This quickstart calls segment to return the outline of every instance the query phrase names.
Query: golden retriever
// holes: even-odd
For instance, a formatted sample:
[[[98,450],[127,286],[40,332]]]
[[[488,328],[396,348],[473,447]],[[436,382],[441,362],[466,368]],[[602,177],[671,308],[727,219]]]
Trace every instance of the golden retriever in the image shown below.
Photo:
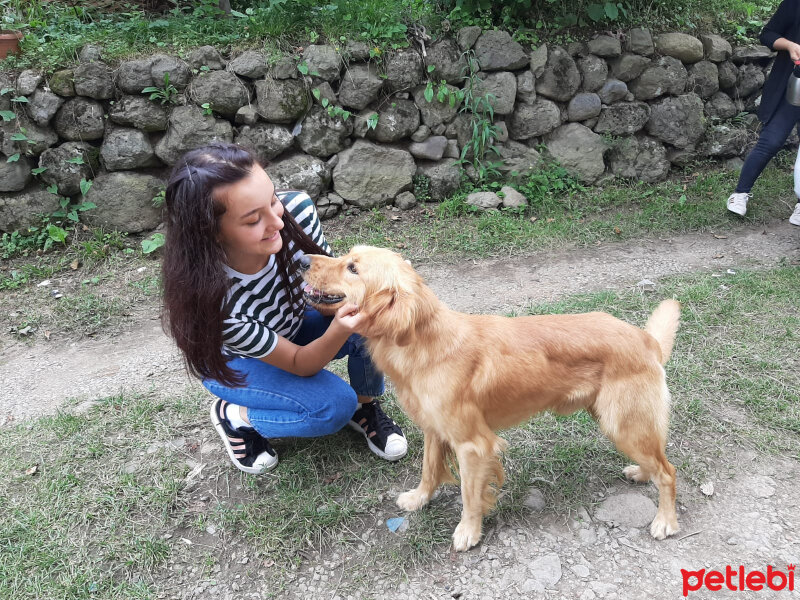
[[[564,415],[586,409],[617,448],[638,464],[624,468],[624,475],[636,482],[654,481],[659,491],[658,511],[649,529],[653,537],[660,540],[679,531],[675,507],[676,471],[665,455],[670,400],[663,367],[671,353],[680,317],[680,303],[667,299],[658,306],[642,330],[605,313],[516,317],[462,314],[447,308],[401,256],[387,249],[359,246],[340,258],[312,255],[305,262],[306,297],[311,303],[333,308],[347,301],[356,304],[364,318],[360,333],[367,339],[373,361],[394,383],[400,405],[425,434],[421,484],[397,498],[398,507],[412,512],[424,506],[441,483],[454,482],[448,462],[457,458],[463,504],[462,518],[453,535],[454,548],[461,552],[479,543],[483,517],[494,505],[505,475],[499,457],[507,443],[493,432],[521,423],[545,409]]]

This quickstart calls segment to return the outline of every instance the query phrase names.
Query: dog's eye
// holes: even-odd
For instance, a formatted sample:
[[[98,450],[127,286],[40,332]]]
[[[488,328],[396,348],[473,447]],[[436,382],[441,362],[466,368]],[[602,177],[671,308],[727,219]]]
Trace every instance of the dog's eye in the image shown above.
[[[350,263],[347,267],[348,271],[349,271],[354,274],[358,274],[358,271],[354,263]]]

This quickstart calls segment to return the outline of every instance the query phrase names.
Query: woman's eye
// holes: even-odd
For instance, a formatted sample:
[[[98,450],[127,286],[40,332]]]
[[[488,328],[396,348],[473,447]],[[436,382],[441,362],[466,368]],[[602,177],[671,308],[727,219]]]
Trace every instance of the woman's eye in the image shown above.
[[[261,217],[259,216],[260,217],[256,220],[252,222],[248,222],[247,225],[252,226],[256,225],[261,222]]]
[[[350,263],[347,267],[348,271],[349,271],[354,274],[358,274],[358,271],[355,265],[356,264]]]

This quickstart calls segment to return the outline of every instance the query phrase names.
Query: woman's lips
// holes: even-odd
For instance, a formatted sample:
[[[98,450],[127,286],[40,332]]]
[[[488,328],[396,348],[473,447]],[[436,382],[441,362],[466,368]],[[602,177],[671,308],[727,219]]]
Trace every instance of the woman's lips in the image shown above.
[[[279,230],[278,230],[271,236],[267,238],[263,238],[263,241],[275,241],[279,236]]]

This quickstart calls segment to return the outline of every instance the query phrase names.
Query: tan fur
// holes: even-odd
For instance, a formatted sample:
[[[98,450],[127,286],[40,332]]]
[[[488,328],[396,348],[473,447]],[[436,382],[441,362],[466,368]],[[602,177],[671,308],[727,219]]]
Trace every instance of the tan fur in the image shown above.
[[[564,415],[586,408],[617,448],[637,462],[623,471],[632,481],[654,481],[659,490],[659,510],[651,526],[651,535],[660,540],[679,531],[675,509],[675,469],[664,456],[669,419],[669,396],[663,368],[671,352],[679,319],[679,303],[670,299],[659,304],[643,330],[603,313],[517,317],[463,314],[447,309],[399,254],[383,249],[361,246],[339,259],[314,255],[305,279],[315,288],[357,304],[365,319],[361,333],[367,338],[373,362],[393,380],[401,406],[425,434],[422,479],[418,487],[398,496],[398,506],[409,511],[424,507],[440,484],[452,480],[449,461],[457,458],[463,499],[462,519],[454,533],[454,547],[461,551],[473,546],[480,540],[482,517],[493,507],[504,476],[499,456],[507,444],[493,432],[515,425],[546,409]]]

